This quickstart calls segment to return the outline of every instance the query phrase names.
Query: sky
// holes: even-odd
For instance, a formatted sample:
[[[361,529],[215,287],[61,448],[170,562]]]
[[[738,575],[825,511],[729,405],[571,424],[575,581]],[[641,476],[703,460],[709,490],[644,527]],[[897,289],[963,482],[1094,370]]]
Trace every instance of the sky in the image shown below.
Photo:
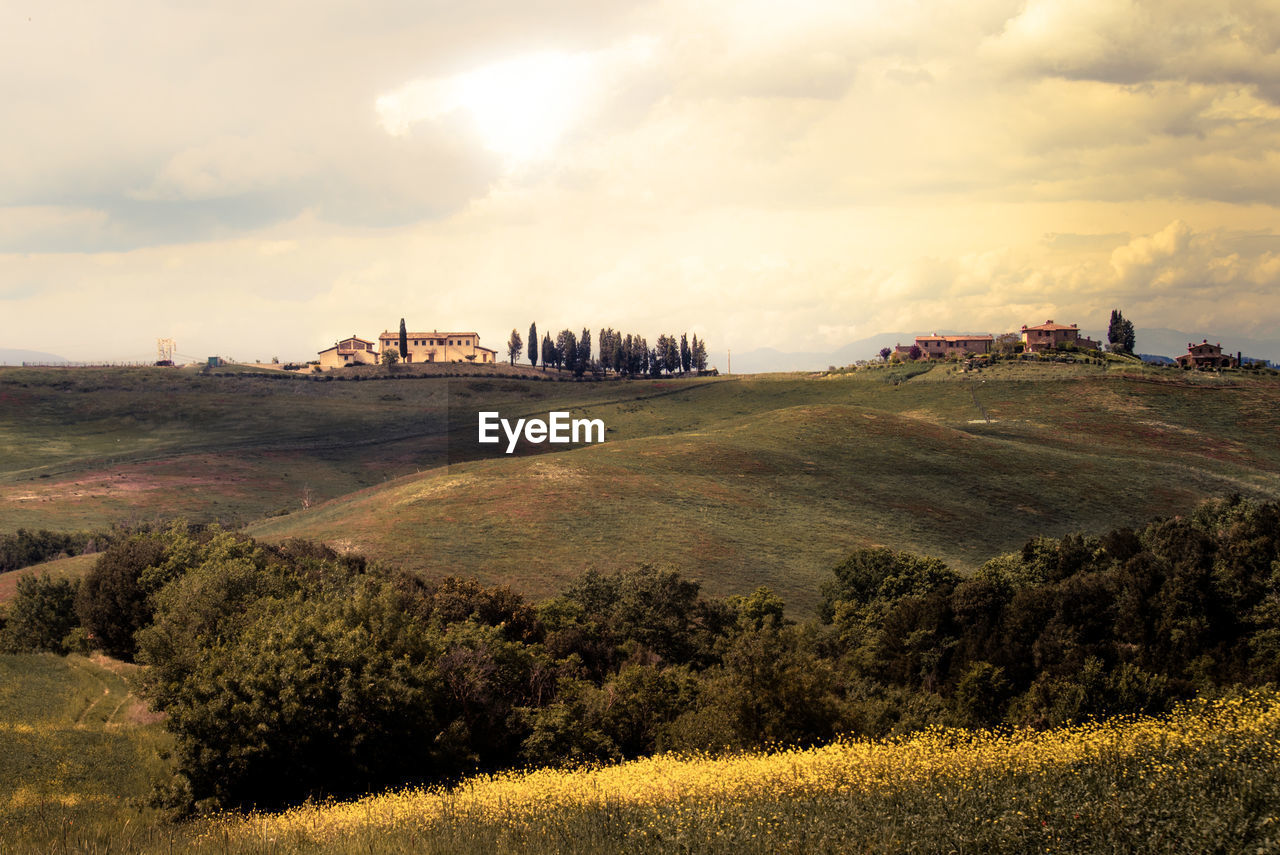
[[[303,360],[353,332],[368,339],[387,329],[478,331],[485,345],[502,351],[510,331],[615,328],[648,336],[689,331],[708,342],[713,365],[730,349],[825,350],[882,332],[944,330],[997,333],[1050,320],[1103,330],[1113,307],[1142,327],[1204,330],[1230,348],[1231,335],[1277,340],[1280,326],[1280,5],[1273,0],[951,0],[788,0],[560,0],[221,2],[12,0],[0,11],[0,347],[49,351],[74,360],[155,358],[155,339],[172,336],[181,356]]]

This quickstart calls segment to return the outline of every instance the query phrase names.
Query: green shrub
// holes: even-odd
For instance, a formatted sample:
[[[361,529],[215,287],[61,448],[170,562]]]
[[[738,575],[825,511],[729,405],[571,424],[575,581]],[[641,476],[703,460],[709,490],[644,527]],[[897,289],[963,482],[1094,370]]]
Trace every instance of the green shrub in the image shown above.
[[[48,651],[61,654],[69,653],[76,640],[70,636],[78,626],[75,604],[78,580],[54,580],[47,574],[28,575],[18,579],[16,595],[10,604],[3,630],[0,634],[0,650],[7,652]]]

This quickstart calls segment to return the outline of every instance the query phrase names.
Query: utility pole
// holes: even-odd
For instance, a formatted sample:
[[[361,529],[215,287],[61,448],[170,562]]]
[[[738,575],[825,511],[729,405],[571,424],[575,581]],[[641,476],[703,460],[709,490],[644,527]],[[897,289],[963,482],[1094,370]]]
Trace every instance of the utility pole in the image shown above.
[[[731,349],[727,350],[728,356],[728,365],[727,369],[726,374],[732,374],[731,367]]]

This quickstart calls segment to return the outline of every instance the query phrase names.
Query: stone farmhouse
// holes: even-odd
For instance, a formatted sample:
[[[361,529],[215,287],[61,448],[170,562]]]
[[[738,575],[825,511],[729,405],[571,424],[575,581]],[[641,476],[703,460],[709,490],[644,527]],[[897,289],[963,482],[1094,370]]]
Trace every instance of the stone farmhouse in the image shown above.
[[[1177,357],[1176,361],[1180,367],[1189,368],[1227,368],[1239,366],[1239,359],[1223,353],[1221,344],[1209,344],[1205,338],[1200,344],[1188,343],[1188,353]]]
[[[380,358],[375,343],[353,335],[338,342],[334,346],[319,352],[320,368],[329,369],[348,365],[377,364]]]
[[[947,335],[932,334],[916,337],[914,346],[919,348],[921,359],[944,359],[953,355],[962,356],[989,354],[995,349],[996,337],[989,334]],[[1101,343],[1081,335],[1077,325],[1063,325],[1048,319],[1044,324],[1032,327],[1023,325],[1020,336],[1026,353],[1051,351],[1068,344],[1084,349],[1102,350]],[[912,347],[899,344],[893,349],[900,359],[910,359]],[[1010,333],[1006,335],[1010,340],[1016,333]]]
[[[474,332],[442,332],[437,330],[429,332],[407,332],[407,353],[400,354],[401,361],[410,363],[425,362],[469,362],[493,364],[496,359],[497,351],[479,346],[479,335]],[[385,331],[378,338],[383,352],[390,348],[400,349],[399,331]]]
[[[915,339],[915,343],[920,349],[925,359],[942,359],[952,354],[963,356],[967,354],[985,354],[991,352],[994,339],[991,334],[977,335],[942,335],[933,334],[926,336],[920,336]]]
[[[407,332],[407,353],[400,356],[402,362],[468,362],[492,364],[496,361],[497,351],[480,346],[478,334],[474,332],[433,332]],[[399,350],[399,332],[384,331],[377,342],[362,339],[354,334],[319,353],[319,364],[322,369],[330,369],[353,365],[377,365],[388,348]]]
[[[1048,320],[1043,324],[1031,327],[1023,325],[1021,335],[1025,352],[1032,353],[1054,350],[1066,344],[1071,344],[1084,349],[1101,349],[1101,343],[1080,335],[1077,324],[1066,325],[1058,324],[1052,320]]]

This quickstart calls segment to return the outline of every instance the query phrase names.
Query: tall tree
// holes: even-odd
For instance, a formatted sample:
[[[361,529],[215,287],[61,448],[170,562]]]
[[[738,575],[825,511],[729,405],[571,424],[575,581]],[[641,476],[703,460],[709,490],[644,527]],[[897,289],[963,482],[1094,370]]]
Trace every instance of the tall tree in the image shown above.
[[[532,366],[536,367],[538,362],[539,350],[539,340],[537,334],[536,322],[531,324],[529,331],[528,342],[528,358]]]
[[[598,343],[600,364],[606,371],[612,369],[616,372],[621,373],[621,365],[617,357],[618,344],[620,339],[620,334],[615,332],[611,327],[601,329]]]
[[[692,365],[692,355],[689,344],[687,333],[682,333],[680,340],[680,363],[682,373],[687,373],[690,369]]]
[[[629,376],[634,377],[639,371],[638,339],[631,334],[627,334],[621,343],[622,353],[622,369]]]
[[[1126,320],[1120,310],[1114,308],[1111,313],[1108,329],[1108,340],[1111,351],[1132,354],[1136,343],[1136,336],[1132,322]]]
[[[663,356],[663,367],[669,373],[675,373],[679,371],[681,365],[679,348],[679,344],[674,335],[666,337],[666,350]]]
[[[513,329],[507,345],[510,363],[513,366],[516,358],[520,356],[523,350],[523,342],[521,337],[517,330]]]
[[[407,333],[405,319],[401,317],[399,329],[399,357],[408,362],[409,350],[408,352]]]
[[[547,366],[555,363],[555,346],[550,337],[549,333],[545,333],[542,343],[542,365],[545,372]]]
[[[1115,351],[1121,340],[1121,326],[1123,319],[1121,312],[1116,308],[1111,311],[1108,327],[1107,339],[1111,350]]]
[[[577,353],[573,368],[575,376],[581,377],[591,365],[592,342],[591,331],[587,328],[583,328],[581,337],[577,343]]]
[[[693,354],[694,366],[699,374],[705,371],[707,367],[707,354],[705,340],[698,340],[695,335],[693,346]]]
[[[560,332],[557,339],[558,358],[556,365],[557,369],[564,367],[572,370],[577,361],[577,342],[575,334],[571,330],[565,329]]]

